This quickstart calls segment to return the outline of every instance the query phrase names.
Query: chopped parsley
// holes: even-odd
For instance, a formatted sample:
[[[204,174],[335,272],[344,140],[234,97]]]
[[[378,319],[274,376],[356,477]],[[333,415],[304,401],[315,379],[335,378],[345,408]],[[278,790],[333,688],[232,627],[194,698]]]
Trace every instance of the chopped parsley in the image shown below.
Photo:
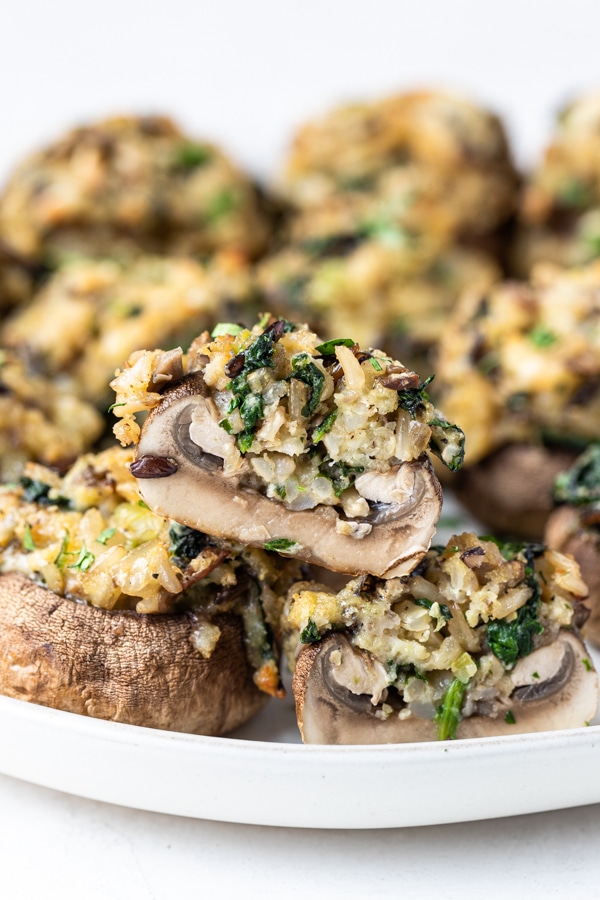
[[[516,720],[514,715],[512,711],[508,710],[505,715],[504,720],[506,724],[516,724]]]
[[[315,622],[310,618],[307,625],[300,633],[300,641],[303,643],[309,643],[316,642],[321,640],[321,636]]]
[[[25,550],[30,551],[34,551],[36,548],[31,532],[31,527],[28,522],[25,527],[23,542],[23,546]]]
[[[467,685],[457,678],[454,678],[444,693],[441,705],[437,709],[435,717],[435,721],[437,725],[437,732],[438,740],[451,740],[455,738],[457,727],[461,719],[461,710]]]
[[[173,165],[175,169],[186,172],[191,171],[204,165],[211,160],[213,154],[211,150],[205,146],[190,142],[179,144],[176,149],[173,158]]]
[[[243,326],[235,323],[223,322],[217,324],[213,329],[211,333],[211,338],[215,339],[218,337],[226,335],[230,335],[234,336],[238,334],[243,330]]]
[[[582,662],[582,663],[587,671],[589,672],[593,670],[593,667],[589,659],[583,657]]]
[[[113,528],[106,528],[100,533],[96,539],[96,542],[105,545],[113,536],[116,532],[116,528],[112,527]]]
[[[544,349],[552,346],[557,343],[558,339],[557,335],[547,327],[541,324],[537,324],[527,335],[531,343],[536,347],[540,349]]]
[[[85,543],[81,547],[77,560],[68,568],[76,569],[82,572],[87,571],[95,561],[95,555],[88,550],[87,549]]]
[[[234,191],[228,189],[224,189],[215,195],[210,201],[206,211],[206,218],[209,224],[214,224],[234,210],[238,204],[238,199]]]
[[[54,563],[59,569],[63,568],[67,558],[70,555],[68,551],[69,535],[69,531],[65,531],[59,552],[55,558]]]

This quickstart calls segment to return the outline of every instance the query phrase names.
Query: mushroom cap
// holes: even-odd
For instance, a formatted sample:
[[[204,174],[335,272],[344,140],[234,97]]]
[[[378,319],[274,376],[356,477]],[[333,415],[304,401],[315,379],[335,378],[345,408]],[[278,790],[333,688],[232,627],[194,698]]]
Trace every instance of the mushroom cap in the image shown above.
[[[448,475],[445,480],[461,503],[480,521],[495,531],[531,540],[541,540],[545,523],[553,507],[552,492],[557,475],[571,466],[577,457],[577,452],[566,448],[521,444],[510,444],[492,454],[485,459],[452,475]]]
[[[200,531],[255,547],[263,547],[274,540],[290,542],[289,555],[331,570],[353,574],[369,573],[386,578],[409,574],[428,550],[441,511],[442,493],[428,456],[390,469],[390,478],[402,480],[407,498],[392,516],[377,514],[370,532],[359,538],[337,532],[338,514],[332,506],[321,506],[308,510],[290,510],[282,503],[241,484],[237,476],[222,476],[222,459],[216,454],[220,435],[201,373],[188,376],[164,394],[162,401],[148,416],[143,428],[132,473],[137,477],[140,494],[151,510]],[[205,450],[190,440],[191,411],[203,406],[203,420],[212,423],[212,433],[206,432]],[[223,445],[228,437],[224,432],[220,441]]]
[[[298,722],[304,742],[322,744],[366,744],[399,743],[437,740],[437,728],[434,721],[413,715],[401,720],[395,710],[385,719],[379,707],[373,705],[369,694],[354,694],[334,677],[336,669],[348,654],[352,654],[352,664],[367,671],[371,661],[370,654],[354,649],[347,638],[342,633],[335,633],[301,650],[292,680]],[[575,633],[561,629],[556,641],[522,658],[512,671],[514,687],[508,708],[503,707],[503,712],[513,712],[514,724],[507,723],[502,715],[496,718],[477,715],[465,717],[458,723],[456,738],[467,738],[543,731],[584,726],[595,715],[598,703],[598,686],[596,672],[584,664],[587,654],[584,644]],[[539,669],[542,674],[539,682],[532,679],[531,673]]]
[[[197,614],[189,611],[176,615],[144,615],[129,611],[110,611],[79,603],[57,595],[16,573],[0,575],[0,692],[6,696],[93,717],[130,724],[198,734],[221,735],[241,725],[259,711],[268,699],[255,685],[246,655],[241,618],[227,614],[210,620],[222,632],[210,657],[206,660],[194,645],[194,633],[202,622]]]
[[[549,547],[573,556],[579,565],[583,579],[588,588],[589,593],[586,603],[590,610],[590,615],[583,627],[584,637],[600,647],[600,533],[593,529],[585,528],[582,523],[577,509],[567,504],[554,510],[547,521],[544,538]]]

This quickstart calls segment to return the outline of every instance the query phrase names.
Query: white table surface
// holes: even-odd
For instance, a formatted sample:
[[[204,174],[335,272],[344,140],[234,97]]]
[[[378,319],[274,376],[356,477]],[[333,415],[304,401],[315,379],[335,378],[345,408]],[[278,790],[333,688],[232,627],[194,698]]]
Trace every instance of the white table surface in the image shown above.
[[[116,111],[169,111],[195,134],[219,140],[241,162],[267,177],[279,163],[294,126],[343,99],[369,96],[422,84],[456,86],[506,115],[517,158],[530,163],[548,138],[554,111],[570,95],[600,83],[597,49],[600,8],[593,0],[541,3],[537,0],[507,0],[489,5],[478,0],[374,0],[367,4],[354,0],[252,0],[174,0],[153,6],[145,0],[53,0],[4,0],[2,7],[0,181],[21,154],[74,124]],[[573,897],[587,887],[596,898],[600,879],[600,806],[493,821],[386,831],[307,831],[213,823],[125,809],[62,794],[0,775],[0,897],[5,900],[139,900],[186,897],[416,897],[420,898]]]
[[[295,897],[397,897],[452,900],[483,897],[572,898],[589,889],[589,898],[599,895],[600,869],[600,805],[543,814],[455,825],[371,831],[324,831],[225,824],[142,812],[77,798],[0,775],[0,895],[8,900],[158,900],[182,897],[230,898]]]

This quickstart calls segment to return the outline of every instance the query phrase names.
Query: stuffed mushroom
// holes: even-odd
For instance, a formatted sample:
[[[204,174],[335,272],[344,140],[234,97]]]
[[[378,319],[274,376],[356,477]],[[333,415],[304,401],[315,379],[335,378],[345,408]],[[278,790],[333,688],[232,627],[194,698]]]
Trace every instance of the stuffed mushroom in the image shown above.
[[[55,266],[75,255],[102,257],[111,256],[131,258],[141,252],[193,255],[210,253],[227,248],[253,258],[264,250],[271,228],[256,187],[214,145],[189,137],[165,116],[114,117],[77,128],[23,161],[10,177],[0,200],[0,238],[21,255]]]
[[[247,720],[263,706],[269,696],[282,695],[274,637],[286,589],[299,574],[295,563],[211,537],[156,515],[140,500],[129,467],[131,453],[115,447],[99,454],[81,457],[65,476],[31,463],[17,485],[0,488],[0,692],[5,695],[85,715],[156,728],[206,734],[223,734]]]
[[[116,393],[115,414],[120,420],[114,431],[122,443],[137,443],[137,457],[132,466],[142,497],[153,510],[195,528],[252,546],[272,549],[334,571],[352,573],[371,572],[387,578],[411,571],[427,550],[440,512],[441,492],[427,453],[431,448],[452,468],[459,468],[463,454],[463,431],[446,421],[430,402],[426,390],[428,382],[378,350],[362,351],[350,337],[321,342],[314,331],[266,316],[252,330],[225,324],[195,340],[185,358],[181,352],[148,351],[134,355],[112,383]],[[149,411],[141,432],[134,414]]]
[[[463,470],[451,483],[459,497],[482,522],[503,532],[539,539],[552,506],[552,487],[557,474],[573,462],[579,450],[600,437],[600,342],[597,321],[600,310],[600,264],[565,271],[549,265],[536,267],[530,283],[505,282],[486,293],[466,292],[442,336],[437,364],[438,400],[449,417],[457,417],[465,431],[468,449]]]
[[[446,547],[433,548],[410,576],[384,581],[367,576],[352,580],[337,594],[319,584],[301,583],[291,588],[283,620],[284,640],[290,664],[294,669],[293,687],[299,725],[305,742],[334,744],[391,743],[520,733],[585,726],[595,714],[598,700],[597,676],[577,630],[587,613],[581,602],[587,592],[576,563],[569,557],[534,544],[505,545],[467,533],[452,537]]]

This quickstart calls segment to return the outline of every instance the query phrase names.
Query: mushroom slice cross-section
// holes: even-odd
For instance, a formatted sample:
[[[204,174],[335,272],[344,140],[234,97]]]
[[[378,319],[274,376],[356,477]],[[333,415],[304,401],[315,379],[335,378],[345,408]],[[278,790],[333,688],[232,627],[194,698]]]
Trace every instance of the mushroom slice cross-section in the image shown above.
[[[343,634],[331,634],[319,643],[304,647],[297,661],[293,681],[298,722],[304,742],[322,744],[370,744],[430,741],[438,739],[438,729],[434,719],[408,714],[405,706],[388,696],[376,702],[380,687],[375,670],[378,664],[364,651],[355,649]],[[511,675],[514,686],[499,715],[487,716],[481,713],[462,718],[456,729],[456,738],[480,737],[581,727],[595,715],[598,701],[596,672],[585,664],[588,660],[585,646],[576,634],[562,629],[554,643],[536,650],[515,667]]]
[[[441,509],[441,490],[427,455],[394,466],[374,481],[362,498],[367,514],[357,518],[347,518],[338,507],[318,505],[311,509],[293,509],[257,489],[246,460],[242,458],[237,468],[225,467],[225,460],[236,452],[234,438],[219,426],[219,416],[201,373],[194,373],[167,390],[144,424],[131,472],[136,476],[141,495],[152,510],[196,529],[251,546],[277,550],[333,571],[357,574],[367,572],[386,578],[408,574],[428,550]],[[361,497],[359,480],[356,493]]]

